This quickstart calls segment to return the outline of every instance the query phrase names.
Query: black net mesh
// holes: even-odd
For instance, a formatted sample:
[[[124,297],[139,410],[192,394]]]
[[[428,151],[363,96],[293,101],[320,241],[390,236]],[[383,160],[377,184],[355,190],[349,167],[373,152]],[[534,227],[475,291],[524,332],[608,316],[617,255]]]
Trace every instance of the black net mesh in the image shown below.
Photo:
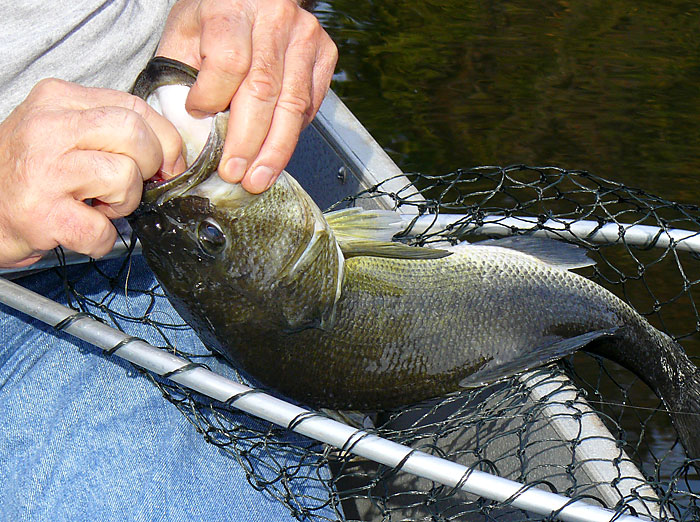
[[[637,378],[612,363],[582,353],[556,364],[483,387],[378,416],[369,430],[394,441],[526,484],[612,508],[621,513],[643,514],[659,520],[700,520],[700,479],[681,447],[662,404]],[[401,213],[416,212],[416,219],[400,240],[420,244],[473,240],[495,235],[549,233],[585,247],[598,264],[582,272],[627,301],[659,328],[680,341],[691,355],[699,353],[698,258],[670,229],[687,230],[693,238],[700,229],[700,211],[696,206],[680,205],[581,171],[515,166],[506,168],[480,167],[437,176],[409,175],[413,185],[389,192],[382,183],[338,205],[362,204],[363,200],[389,195]],[[223,458],[235,459],[246,471],[251,486],[277,498],[300,520],[544,520],[505,503],[495,503],[349,455],[240,412],[231,406],[209,400],[161,378],[143,373],[201,434],[203,441],[220,447]],[[148,329],[150,341],[196,362],[221,369],[225,366],[215,356],[181,352],[170,339],[185,326],[179,318],[152,315],[153,303],[165,297],[157,286],[142,288],[129,283],[130,258],[114,265],[92,263],[75,272],[58,268],[74,308],[99,316],[131,334],[135,326]],[[97,269],[112,289],[98,300],[86,297],[80,278]],[[644,241],[631,240],[630,224],[661,227]],[[134,304],[128,314],[114,312],[111,302],[125,297]],[[614,232],[601,242],[600,235],[612,225]],[[246,382],[244,377],[229,369],[233,376]]]

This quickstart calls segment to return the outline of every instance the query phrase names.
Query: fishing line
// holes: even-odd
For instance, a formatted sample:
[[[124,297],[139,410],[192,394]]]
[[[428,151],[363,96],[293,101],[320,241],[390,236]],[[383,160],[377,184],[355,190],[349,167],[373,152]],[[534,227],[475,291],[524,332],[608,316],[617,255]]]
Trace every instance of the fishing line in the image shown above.
[[[669,410],[661,406],[656,408],[652,407],[639,406],[605,401],[592,399],[585,399],[590,403],[618,407],[624,409],[630,409],[643,411],[656,412],[670,412],[693,416],[700,416],[700,412],[689,412],[677,410]]]

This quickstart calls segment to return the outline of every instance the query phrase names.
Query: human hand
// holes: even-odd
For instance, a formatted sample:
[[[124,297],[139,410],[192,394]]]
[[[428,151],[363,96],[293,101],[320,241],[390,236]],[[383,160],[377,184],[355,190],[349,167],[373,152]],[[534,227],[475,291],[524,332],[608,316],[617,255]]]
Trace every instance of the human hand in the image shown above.
[[[195,116],[202,116],[230,109],[229,123],[219,173],[224,180],[234,183],[241,182],[245,189],[253,193],[262,192],[271,186],[291,157],[302,129],[313,119],[328,89],[337,58],[337,48],[314,16],[300,7],[293,0],[180,0],[172,9],[156,54],[181,61],[199,69],[199,75],[187,98],[186,108]]]
[[[43,253],[59,245],[96,258],[105,255],[113,246],[118,234],[109,219],[128,215],[138,206],[144,181],[161,169],[165,172],[182,172],[185,167],[181,154],[182,139],[171,123],[137,97],[117,91],[84,87],[59,80],[50,79],[39,82],[25,99],[0,125],[0,267],[23,267],[37,261]]]

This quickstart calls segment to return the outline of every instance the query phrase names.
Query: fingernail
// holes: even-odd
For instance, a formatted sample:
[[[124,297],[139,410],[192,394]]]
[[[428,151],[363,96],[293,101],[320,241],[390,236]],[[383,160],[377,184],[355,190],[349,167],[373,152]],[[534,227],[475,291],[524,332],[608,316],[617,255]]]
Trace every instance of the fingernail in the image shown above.
[[[198,119],[203,119],[205,118],[214,116],[215,114],[208,112],[196,109],[191,109],[188,111],[191,116]]]
[[[174,164],[170,168],[166,169],[165,166],[161,169],[161,171],[163,178],[168,179],[172,178],[184,172],[187,167],[184,158],[179,155]]]
[[[238,157],[228,158],[222,166],[224,177],[225,180],[231,183],[237,183],[242,180],[247,169],[248,164],[246,160]]]
[[[252,192],[259,193],[265,191],[272,183],[274,172],[270,167],[264,166],[258,166],[252,173],[250,177],[249,184]]]

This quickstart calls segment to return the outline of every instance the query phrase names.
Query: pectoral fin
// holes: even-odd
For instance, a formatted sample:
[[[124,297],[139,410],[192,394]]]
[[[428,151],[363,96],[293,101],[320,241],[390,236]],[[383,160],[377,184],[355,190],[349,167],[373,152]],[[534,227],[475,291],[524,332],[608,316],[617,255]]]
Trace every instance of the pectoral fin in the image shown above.
[[[367,210],[356,207],[335,211],[327,212],[322,215],[332,229],[335,236],[339,241],[356,240],[369,240],[390,242],[394,236],[405,228],[400,215],[396,212],[388,210]]]
[[[460,382],[461,387],[470,388],[482,386],[502,378],[510,376],[523,371],[545,365],[558,360],[579,350],[593,341],[606,337],[613,337],[619,328],[612,328],[585,333],[575,337],[563,339],[535,348],[531,352],[523,354],[514,359],[505,361],[491,360],[485,364],[477,371]]]

